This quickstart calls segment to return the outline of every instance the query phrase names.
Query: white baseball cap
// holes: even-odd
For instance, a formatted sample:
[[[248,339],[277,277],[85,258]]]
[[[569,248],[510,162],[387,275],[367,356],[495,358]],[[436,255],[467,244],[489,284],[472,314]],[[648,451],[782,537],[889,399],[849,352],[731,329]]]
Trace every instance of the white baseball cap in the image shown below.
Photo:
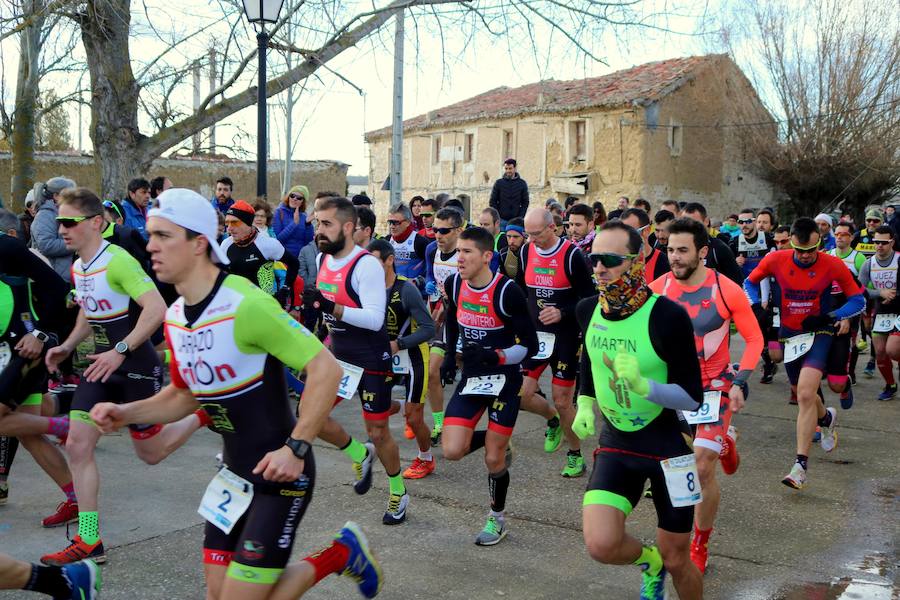
[[[217,242],[218,224],[218,218],[215,210],[209,200],[192,190],[181,188],[170,188],[159,195],[156,200],[159,206],[148,211],[147,217],[160,217],[193,232],[205,236],[212,250],[214,258],[220,263],[226,265],[230,262],[225,253]]]
[[[832,217],[824,213],[821,213],[816,216],[814,220],[817,222],[823,222],[827,223],[830,227],[833,226],[833,221]]]

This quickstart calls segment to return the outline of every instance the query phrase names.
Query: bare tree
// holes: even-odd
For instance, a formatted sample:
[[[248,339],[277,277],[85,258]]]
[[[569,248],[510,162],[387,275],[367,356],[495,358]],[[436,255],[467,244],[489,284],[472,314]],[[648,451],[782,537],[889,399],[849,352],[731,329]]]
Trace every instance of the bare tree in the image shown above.
[[[783,206],[786,215],[809,215],[842,202],[843,209],[859,211],[868,204],[879,203],[899,190],[900,176],[900,14],[895,3],[858,2],[843,0],[809,0],[799,3],[768,1],[747,5],[729,14],[729,26],[723,29],[736,60],[748,71],[771,112],[779,117],[777,145],[760,135],[769,124],[746,124],[753,150],[763,159],[772,180],[790,199]]]

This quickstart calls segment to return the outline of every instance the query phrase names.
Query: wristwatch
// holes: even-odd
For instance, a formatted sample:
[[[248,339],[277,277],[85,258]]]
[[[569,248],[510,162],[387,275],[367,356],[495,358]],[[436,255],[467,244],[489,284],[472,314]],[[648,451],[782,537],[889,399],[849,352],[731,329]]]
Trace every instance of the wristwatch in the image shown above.
[[[289,447],[298,459],[304,460],[311,449],[311,444],[303,440],[288,437],[284,444]]]
[[[114,350],[118,353],[126,357],[130,356],[131,353],[128,345],[124,340],[119,342],[114,345]]]
[[[39,330],[35,329],[29,332],[42,343],[46,343],[51,336]]]

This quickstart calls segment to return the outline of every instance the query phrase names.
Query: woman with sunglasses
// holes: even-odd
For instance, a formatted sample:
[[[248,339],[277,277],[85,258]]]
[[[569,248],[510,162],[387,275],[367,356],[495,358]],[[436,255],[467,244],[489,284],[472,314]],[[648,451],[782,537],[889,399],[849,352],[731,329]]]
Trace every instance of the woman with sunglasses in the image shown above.
[[[308,188],[302,185],[298,185],[291,188],[289,192],[275,211],[271,221],[272,228],[278,241],[282,244],[288,253],[295,257],[299,256],[300,250],[314,239],[313,227],[306,214],[307,200],[309,196]]]
[[[697,469],[691,445],[692,432],[678,411],[699,409],[703,401],[700,366],[695,348],[694,331],[690,317],[676,302],[653,294],[644,282],[641,234],[618,219],[603,225],[594,240],[590,258],[600,294],[578,302],[575,315],[585,338],[581,358],[581,384],[573,430],[582,440],[600,429],[600,438],[583,503],[583,535],[589,555],[601,563],[638,566],[642,572],[641,598],[663,600],[666,574],[670,573],[681,600],[699,600],[703,593],[703,577],[689,558],[695,506],[701,499]],[[646,545],[626,532],[626,519],[641,499],[648,479],[651,483],[658,524],[655,545]],[[602,427],[595,427],[594,403],[600,410]]]

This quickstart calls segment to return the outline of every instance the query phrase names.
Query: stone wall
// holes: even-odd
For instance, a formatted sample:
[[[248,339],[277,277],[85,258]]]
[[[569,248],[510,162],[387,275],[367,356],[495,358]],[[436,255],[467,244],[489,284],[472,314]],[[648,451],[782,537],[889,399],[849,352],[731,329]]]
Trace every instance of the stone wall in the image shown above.
[[[213,195],[216,179],[228,175],[235,183],[234,197],[252,200],[256,194],[256,162],[221,159],[191,159],[185,158],[155,160],[149,173],[142,175],[148,179],[163,175],[169,177],[176,186],[193,189],[208,197]],[[95,190],[99,189],[99,168],[92,157],[72,154],[37,153],[36,158],[36,179],[41,182],[60,174],[74,179],[78,184]],[[342,194],[346,193],[348,165],[337,161],[294,161],[291,170],[293,183],[307,185],[313,198],[318,191],[334,191]],[[283,161],[270,161],[268,167],[268,182],[269,198],[274,202],[280,195]],[[0,151],[0,188],[5,205],[9,205],[9,193],[11,178],[11,155]],[[24,199],[18,199],[19,207]]]

